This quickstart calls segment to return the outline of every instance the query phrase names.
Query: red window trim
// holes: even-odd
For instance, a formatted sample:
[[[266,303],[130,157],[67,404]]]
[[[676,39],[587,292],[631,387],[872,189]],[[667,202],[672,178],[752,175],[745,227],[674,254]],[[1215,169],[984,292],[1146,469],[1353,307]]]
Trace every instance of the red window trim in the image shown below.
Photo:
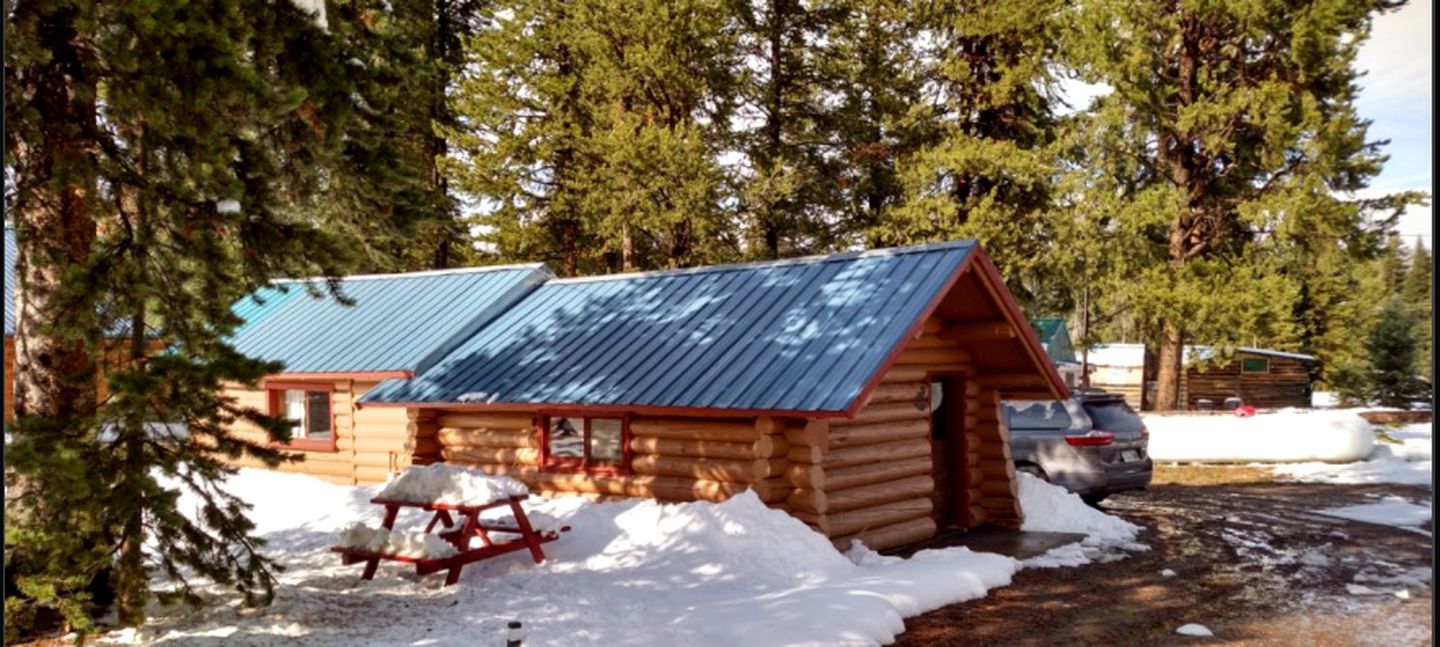
[[[632,456],[630,427],[631,414],[627,412],[604,414],[579,410],[546,410],[537,412],[535,420],[541,430],[540,465],[545,472],[583,473],[601,475],[629,475]],[[622,423],[621,450],[621,460],[619,464],[590,464],[589,456],[590,448],[590,419],[619,419]],[[574,457],[555,457],[550,455],[550,418],[556,416],[582,420],[582,430],[585,455],[578,459]]]
[[[330,423],[331,437],[327,439],[293,438],[287,443],[279,442],[271,438],[270,445],[300,451],[333,453],[338,451],[338,431],[335,424],[335,409],[333,397],[335,384],[304,382],[267,381],[265,383],[269,408],[269,414],[273,417],[283,415],[282,401],[286,390],[296,390],[310,392],[326,392],[330,400]]]

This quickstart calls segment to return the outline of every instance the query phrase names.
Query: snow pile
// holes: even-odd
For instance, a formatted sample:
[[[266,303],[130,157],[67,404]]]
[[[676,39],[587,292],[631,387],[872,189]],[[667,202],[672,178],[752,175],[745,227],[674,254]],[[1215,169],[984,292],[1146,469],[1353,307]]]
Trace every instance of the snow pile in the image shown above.
[[[1350,462],[1366,458],[1374,448],[1374,434],[1370,425],[1352,410],[1312,411],[1288,409],[1244,418],[1228,415],[1146,415],[1143,419],[1150,432],[1149,453],[1153,460],[1166,462],[1248,463],[1253,462],[1276,463],[1315,461],[1332,462]]]
[[[438,503],[454,505],[483,505],[515,496],[528,495],[528,488],[522,483],[510,477],[488,475],[479,471],[442,463],[435,463],[424,467],[411,467],[399,476],[389,481],[379,493],[378,498],[419,503]]]
[[[1105,513],[1086,504],[1079,496],[1027,473],[1016,473],[1024,519],[1021,530],[1085,534],[1086,538],[1078,544],[1062,546],[1024,562],[1024,566],[1045,568],[1076,566],[1095,561],[1112,561],[1123,556],[1118,550],[1148,550],[1148,546],[1134,541],[1142,527]]]
[[[1193,623],[1189,623],[1177,628],[1175,633],[1179,635],[1198,637],[1211,637],[1214,635],[1212,631],[1204,625]]]
[[[974,552],[961,547],[922,551],[908,559],[880,556],[860,547],[842,555],[823,537],[786,513],[768,508],[750,491],[722,503],[662,504],[644,499],[596,503],[578,498],[527,501],[528,518],[553,518],[573,529],[543,547],[547,560],[537,566],[523,550],[466,566],[457,585],[443,588],[441,577],[417,578],[408,564],[382,563],[374,581],[361,581],[359,565],[343,566],[329,548],[335,536],[360,517],[380,517],[380,506],[365,504],[378,488],[337,486],[304,476],[244,469],[227,487],[255,507],[250,513],[268,542],[264,549],[284,567],[275,603],[263,613],[246,613],[223,587],[205,591],[222,599],[198,614],[179,607],[163,611],[134,638],[138,642],[182,645],[195,643],[348,645],[439,644],[500,644],[510,620],[523,621],[528,645],[882,645],[904,630],[904,618],[950,604],[985,596],[988,589],[1009,584],[1020,563],[1008,557]],[[397,531],[418,530],[432,515],[403,509],[396,523]]]
[[[1423,534],[1430,534],[1417,527],[1431,519],[1431,508],[1427,505],[1417,505],[1401,497],[1389,496],[1377,502],[1317,510],[1318,514],[1368,523],[1393,526],[1408,529]]]
[[[1315,462],[1274,466],[1273,471],[1280,477],[1292,481],[1343,484],[1389,483],[1423,485],[1430,485],[1433,481],[1431,455],[1432,423],[1408,425],[1385,432],[1402,444],[1377,443],[1367,460],[1340,465]]]
[[[436,535],[422,532],[411,532],[389,531],[382,528],[375,528],[357,523],[340,532],[340,547],[364,550],[370,552],[420,559],[439,559],[452,556],[457,553],[456,548]]]

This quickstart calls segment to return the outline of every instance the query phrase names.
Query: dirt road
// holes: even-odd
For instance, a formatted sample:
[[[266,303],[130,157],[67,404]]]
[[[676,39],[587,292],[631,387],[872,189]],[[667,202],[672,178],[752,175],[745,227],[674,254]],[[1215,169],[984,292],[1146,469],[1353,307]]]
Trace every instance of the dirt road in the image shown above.
[[[909,620],[898,645],[1159,645],[1182,644],[1291,645],[1429,645],[1431,634],[1431,536],[1408,529],[1354,522],[1313,514],[1317,509],[1371,502],[1387,495],[1429,505],[1430,488],[1398,485],[1325,485],[1266,483],[1214,483],[1226,479],[1208,475],[1190,481],[1201,485],[1165,484],[1141,493],[1112,497],[1102,507],[1148,529],[1139,539],[1152,548],[1117,562],[1065,569],[1029,569],[1018,573],[1012,586],[992,590],[987,598],[943,608]],[[1216,633],[1214,639],[1177,636],[1174,629],[1187,623],[1201,623]]]

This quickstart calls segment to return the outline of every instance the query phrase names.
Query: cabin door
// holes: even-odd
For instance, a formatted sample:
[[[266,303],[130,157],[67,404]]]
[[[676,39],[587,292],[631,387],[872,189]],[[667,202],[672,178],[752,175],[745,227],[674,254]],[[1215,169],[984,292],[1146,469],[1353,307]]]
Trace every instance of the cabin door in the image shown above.
[[[931,384],[931,426],[933,473],[935,484],[933,515],[939,527],[969,528],[968,478],[970,469],[966,458],[968,453],[965,441],[964,378],[959,376],[935,376]]]

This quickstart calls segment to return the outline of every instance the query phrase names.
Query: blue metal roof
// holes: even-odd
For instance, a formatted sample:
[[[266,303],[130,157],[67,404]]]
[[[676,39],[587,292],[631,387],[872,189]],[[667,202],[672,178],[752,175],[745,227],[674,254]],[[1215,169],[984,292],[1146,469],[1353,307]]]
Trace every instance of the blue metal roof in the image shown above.
[[[4,335],[9,336],[15,335],[16,315],[14,310],[15,306],[16,266],[18,259],[18,250],[13,227],[7,224],[4,231]]]
[[[361,402],[485,402],[688,407],[779,411],[844,411],[975,248],[973,240],[927,246],[851,253],[795,260],[547,282],[415,378],[389,380],[364,395]]]
[[[551,276],[542,264],[403,274],[348,277],[341,282],[341,293],[355,302],[353,306],[344,305],[328,296],[317,298],[308,293],[304,281],[281,281],[235,303],[231,310],[246,320],[230,339],[239,351],[253,358],[284,362],[286,373],[359,372],[418,370],[436,350],[447,351]]]

